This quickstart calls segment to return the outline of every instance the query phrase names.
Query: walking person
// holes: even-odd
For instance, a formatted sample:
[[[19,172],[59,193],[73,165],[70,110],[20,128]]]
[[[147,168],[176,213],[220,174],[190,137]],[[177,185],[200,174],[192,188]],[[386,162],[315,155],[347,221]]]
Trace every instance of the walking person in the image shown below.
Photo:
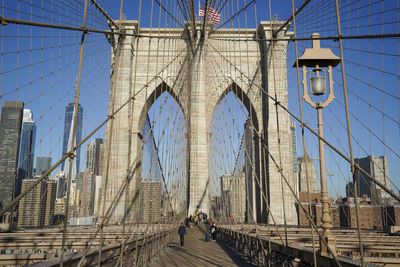
[[[180,237],[180,240],[181,246],[184,246],[184,237],[186,234],[186,227],[185,227],[183,222],[182,222],[178,230],[178,233]]]
[[[214,243],[216,240],[216,227],[214,222],[210,228],[210,230],[213,240]]]

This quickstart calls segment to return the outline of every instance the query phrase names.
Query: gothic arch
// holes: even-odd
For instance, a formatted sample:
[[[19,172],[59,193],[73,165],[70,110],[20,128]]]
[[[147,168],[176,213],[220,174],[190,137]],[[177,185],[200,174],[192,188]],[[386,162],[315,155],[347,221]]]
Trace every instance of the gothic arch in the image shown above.
[[[185,111],[179,98],[171,87],[164,82],[161,82],[152,93],[148,96],[146,101],[145,102],[141,111],[139,120],[138,125],[139,132],[143,127],[145,122],[146,116],[150,108],[163,93],[166,92],[177,102],[183,113],[186,119],[185,112]]]
[[[212,117],[216,109],[219,104],[229,92],[230,92],[234,93],[237,97],[243,104],[246,108],[249,113],[250,118],[252,121],[256,130],[258,131],[259,129],[259,123],[257,114],[256,109],[255,109],[253,104],[248,96],[237,83],[233,82],[220,94],[220,95],[214,106],[212,111],[211,116]]]

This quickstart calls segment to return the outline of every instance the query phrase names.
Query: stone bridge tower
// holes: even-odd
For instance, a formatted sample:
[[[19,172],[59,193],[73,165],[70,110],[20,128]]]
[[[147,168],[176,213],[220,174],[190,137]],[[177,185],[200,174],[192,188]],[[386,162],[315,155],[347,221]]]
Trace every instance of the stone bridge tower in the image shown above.
[[[205,37],[200,34],[200,22],[193,31],[193,23],[187,23],[184,28],[169,29],[139,28],[137,21],[122,21],[121,24],[128,35],[119,39],[109,39],[112,46],[112,58],[111,79],[116,81],[115,86],[111,86],[109,108],[111,114],[113,98],[115,109],[123,104],[131,97],[135,97],[133,101],[123,107],[113,121],[113,126],[108,122],[106,133],[105,152],[111,147],[109,164],[105,161],[103,171],[103,187],[107,183],[106,209],[110,205],[121,184],[129,178],[128,194],[122,194],[114,210],[109,223],[122,221],[125,207],[131,212],[136,210],[139,196],[138,189],[141,179],[142,141],[140,133],[149,109],[154,102],[164,91],[168,91],[180,105],[186,119],[188,142],[188,176],[188,215],[200,210],[210,211],[209,181],[209,132],[212,115],[216,107],[226,93],[231,91],[238,95],[250,113],[254,129],[266,141],[262,144],[257,138],[258,146],[254,175],[249,182],[249,205],[253,213],[250,217],[260,222],[265,222],[268,216],[267,207],[264,198],[268,200],[271,212],[277,223],[284,223],[283,209],[285,209],[287,224],[297,224],[297,217],[294,199],[273,162],[271,156],[279,163],[279,148],[275,105],[262,90],[274,96],[276,90],[279,101],[287,106],[288,98],[286,71],[286,48],[291,34],[282,30],[279,34],[279,40],[274,45],[274,53],[271,52],[271,42],[254,39],[270,39],[270,22],[261,22],[257,29],[227,29],[217,33],[219,38],[240,34],[241,38],[254,40],[246,42],[233,42],[223,45],[206,32]],[[280,143],[283,172],[286,178],[293,177],[290,148],[290,125],[289,116],[282,109],[278,109]],[[220,86],[211,90],[207,87],[206,76],[209,66],[218,67],[224,75],[217,76]],[[233,62],[223,59],[226,54],[234,55],[236,69],[230,66]],[[130,178],[127,174],[130,166],[135,166],[135,172]],[[171,36],[184,38],[150,38],[154,36]],[[272,54],[274,58],[274,70],[272,70]],[[112,133],[112,144],[108,144]],[[108,181],[104,180],[108,171]],[[293,187],[296,181],[290,180]],[[140,32],[140,37],[134,36]]]

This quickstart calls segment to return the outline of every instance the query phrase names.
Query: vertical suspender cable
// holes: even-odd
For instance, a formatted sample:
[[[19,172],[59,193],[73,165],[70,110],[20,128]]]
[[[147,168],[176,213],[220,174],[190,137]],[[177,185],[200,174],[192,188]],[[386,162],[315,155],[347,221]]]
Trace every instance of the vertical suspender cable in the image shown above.
[[[282,205],[284,220],[285,236],[286,250],[285,248],[286,255],[287,257],[288,250],[287,252],[288,247],[287,226],[286,214],[285,207],[285,201],[284,186],[282,178],[283,174],[282,160],[281,149],[281,137],[279,124],[279,120],[278,105],[275,105],[276,123],[277,129],[277,133],[279,156],[279,167],[278,171],[280,174],[281,179],[280,181],[281,185]],[[275,41],[271,40],[271,54],[273,78],[274,90],[274,95],[275,99],[278,99],[276,84],[276,75],[274,53],[274,47]],[[269,11],[270,25],[270,30],[271,38],[273,39],[274,37],[273,29],[274,25],[273,26],[272,21],[271,0],[268,0]]]
[[[300,123],[301,128],[302,140],[304,156],[306,155],[307,151],[305,140],[304,123],[303,112],[303,108],[301,99],[300,74],[299,70],[298,53],[297,33],[296,28],[296,20],[294,4],[294,0],[291,0],[292,6],[293,29],[294,37],[296,64],[296,68],[298,96],[298,103],[299,107],[301,124]],[[308,167],[305,168],[306,172],[307,193],[308,195],[308,211],[311,218],[313,218],[312,211],[310,191],[310,188],[308,172]],[[317,264],[315,244],[314,230],[311,226],[311,223],[309,223],[312,237],[313,256],[314,266],[318,266]],[[300,205],[302,204],[298,203]],[[299,211],[300,213],[300,208]]]
[[[107,197],[108,182],[110,165],[111,157],[111,150],[113,138],[113,129],[115,118],[111,116],[110,127],[108,145],[107,152],[107,156],[106,171],[105,175],[104,184],[102,183],[103,194],[102,217],[103,221],[106,222],[104,219],[105,213],[105,209]],[[119,70],[119,62],[122,48],[124,40],[124,36],[119,34],[119,37],[116,49],[116,54],[114,64],[114,68],[115,70],[111,81],[112,85],[112,95],[111,110],[111,114],[114,114],[115,109],[116,93],[117,88],[116,86]],[[98,262],[98,266],[101,266],[102,251],[103,245],[103,231],[104,226],[103,223],[100,227],[100,236],[99,247]],[[121,27],[122,12],[120,14],[120,25]],[[118,29],[121,31],[123,29]],[[122,3],[121,6],[122,9]]]
[[[360,225],[359,204],[358,200],[357,183],[356,177],[352,144],[349,114],[348,95],[347,97],[346,79],[345,74],[343,52],[342,39],[339,38],[339,44],[341,63],[341,68],[343,88],[343,92],[345,104],[346,115],[347,131],[349,147],[350,154],[351,168],[353,178],[354,190],[355,202],[357,225],[357,230],[359,242],[361,259],[362,265],[364,267],[365,265],[363,245],[361,234]],[[341,36],[340,16],[339,11],[339,5],[338,0],[335,0],[336,17],[338,36]]]
[[[131,140],[132,136],[131,131],[131,127],[129,127],[129,131],[128,150],[128,158],[127,171],[125,185],[125,189],[124,208],[124,212],[122,224],[122,225],[121,248],[119,262],[120,266],[123,266],[123,259],[125,240],[127,239],[124,239],[125,235],[126,219],[128,211],[127,212],[128,203],[130,174],[130,170],[129,165],[130,167],[131,151]],[[121,24],[122,24],[122,20],[123,0],[121,0],[120,3],[120,13],[119,18],[118,29],[120,30],[122,29]],[[128,124],[132,122],[132,117],[129,118],[130,113],[128,116],[129,123]],[[129,106],[131,108],[134,102],[134,98]],[[129,92],[131,92],[130,87],[129,85]],[[130,93],[130,97],[132,96]]]
[[[60,260],[60,266],[63,267],[64,261],[64,253],[67,232],[69,204],[71,191],[72,173],[73,164],[74,158],[74,146],[76,136],[77,126],[77,118],[79,103],[80,90],[82,69],[83,60],[84,44],[86,32],[84,30],[82,33],[80,48],[79,66],[78,73],[78,77],[75,96],[75,100],[73,118],[73,130],[72,135],[71,146],[69,154],[70,154],[69,163],[69,169],[67,187],[67,193],[65,205],[63,232],[61,251]],[[82,27],[86,27],[86,19],[88,3],[88,0],[85,0],[83,19]]]

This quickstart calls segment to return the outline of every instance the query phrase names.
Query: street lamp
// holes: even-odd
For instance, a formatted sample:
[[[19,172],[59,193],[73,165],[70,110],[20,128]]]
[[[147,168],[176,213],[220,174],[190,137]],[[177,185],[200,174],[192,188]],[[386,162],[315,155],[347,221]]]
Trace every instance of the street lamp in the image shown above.
[[[321,138],[323,138],[322,109],[332,102],[334,99],[333,87],[332,68],[336,66],[340,61],[339,57],[335,56],[329,48],[320,48],[319,33],[312,33],[313,48],[306,48],[303,54],[298,60],[298,66],[302,68],[303,76],[303,98],[308,104],[317,109],[318,119],[318,123],[319,143],[320,169],[321,191],[322,213],[321,219],[323,231],[320,240],[320,251],[322,256],[329,256],[329,252],[328,249],[321,239],[324,239],[333,253],[336,253],[336,241],[334,236],[331,231],[332,227],[332,219],[329,212],[329,203],[327,188],[327,178],[325,164],[325,160],[324,143]],[[310,93],[316,96],[321,96],[327,93],[326,80],[326,76],[328,76],[329,88],[328,86],[329,92],[327,99],[322,102],[314,102],[309,96],[307,83],[307,68],[313,68],[309,74],[310,82]],[[297,67],[296,61],[292,67]]]

